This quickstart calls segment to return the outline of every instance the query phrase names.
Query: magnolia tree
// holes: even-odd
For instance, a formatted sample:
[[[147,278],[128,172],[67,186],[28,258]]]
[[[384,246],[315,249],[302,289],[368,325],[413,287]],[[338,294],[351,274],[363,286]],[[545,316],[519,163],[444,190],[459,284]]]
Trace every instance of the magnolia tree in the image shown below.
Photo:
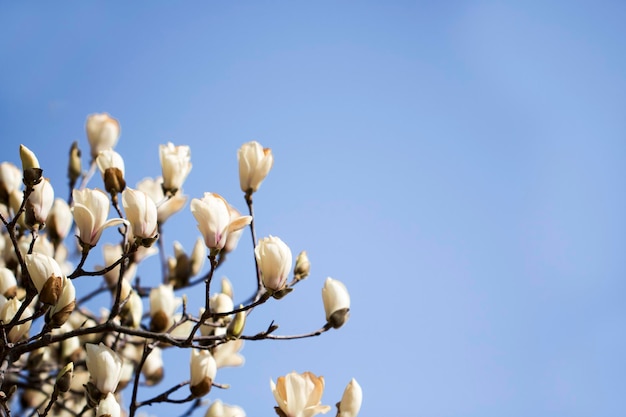
[[[190,254],[175,242],[172,256],[167,257],[161,237],[163,224],[174,214],[189,215],[185,208],[188,198],[181,189],[192,167],[189,146],[160,145],[161,178],[143,180],[133,188],[126,185],[124,159],[114,149],[120,134],[119,122],[107,114],[89,115],[85,127],[90,147],[90,168],[83,173],[80,151],[76,142],[71,146],[68,173],[70,188],[68,201],[58,198],[35,154],[23,144],[19,150],[21,169],[9,161],[0,163],[0,218],[3,225],[0,241],[0,411],[1,415],[62,416],[136,416],[142,407],[162,403],[182,404],[181,415],[189,415],[198,408],[206,407],[206,417],[245,416],[243,409],[214,401],[209,404],[202,399],[213,389],[229,388],[219,382],[219,368],[243,364],[240,351],[245,340],[290,339],[317,336],[347,322],[350,304],[349,294],[341,281],[327,278],[321,291],[327,324],[313,332],[294,336],[276,335],[276,325],[249,333],[246,328],[246,317],[271,299],[282,299],[309,274],[310,264],[304,251],[293,262],[291,249],[276,235],[256,239],[252,197],[272,168],[273,154],[256,142],[245,143],[238,151],[239,180],[250,215],[242,215],[221,196],[208,191],[188,204],[201,234]],[[269,383],[277,405],[274,412],[282,417],[308,417],[329,412],[332,407],[321,404],[325,379],[310,372],[291,373]],[[232,284],[224,277],[218,290],[212,278],[247,228],[252,236],[256,271],[250,271],[257,288],[246,303],[234,306]],[[163,349],[181,349],[190,357],[188,378],[173,386],[163,387],[157,396],[146,396],[144,386],[159,386],[164,376]],[[337,417],[355,417],[360,409],[362,395],[360,386],[353,378],[337,405]],[[146,257],[160,251],[163,269],[159,282],[139,282],[137,271]],[[203,305],[189,305],[184,291],[198,285],[204,292]],[[77,292],[74,283],[85,277],[103,277],[88,290],[84,295]],[[93,305],[98,293],[111,293],[109,305]],[[102,177],[101,189],[87,186],[98,170]],[[102,243],[103,230],[113,227],[114,242]],[[93,252],[101,251],[105,266],[93,266]],[[184,293],[181,298],[175,296],[176,289]]]

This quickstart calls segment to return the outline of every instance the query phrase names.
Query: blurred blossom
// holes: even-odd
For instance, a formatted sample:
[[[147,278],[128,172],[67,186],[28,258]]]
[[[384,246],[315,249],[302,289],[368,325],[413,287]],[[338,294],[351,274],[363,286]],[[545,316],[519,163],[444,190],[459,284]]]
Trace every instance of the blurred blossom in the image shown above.
[[[252,221],[252,216],[242,216],[235,219],[231,218],[231,214],[228,203],[219,195],[215,193],[205,193],[203,199],[193,199],[191,203],[191,211],[198,223],[198,228],[203,236],[206,245],[209,249],[216,250],[221,250],[226,243],[227,238],[229,234],[244,227]]]
[[[174,323],[173,317],[176,310],[181,304],[181,299],[174,296],[173,287],[170,285],[164,285],[162,284],[150,291],[150,306],[151,324],[150,326],[153,331],[162,332],[170,328]]]
[[[159,149],[160,153],[160,159],[163,177],[163,191],[174,196],[182,186],[192,167],[190,160],[190,150],[189,146],[182,145],[176,146],[169,141],[166,145],[160,145]]]
[[[157,206],[157,220],[159,224],[163,224],[169,217],[182,209],[187,201],[188,197],[177,193],[177,194],[166,199],[162,187],[163,181],[162,177],[158,177],[157,179],[147,178],[144,179],[137,184],[137,189],[143,191],[154,201]]]
[[[73,219],[72,212],[68,204],[61,198],[56,198],[48,215],[46,223],[49,237],[56,246],[65,239],[69,232],[73,223]]]
[[[106,113],[101,113],[99,114],[92,114],[87,117],[86,126],[87,137],[90,144],[92,158],[95,159],[101,151],[112,149],[115,147],[120,135],[120,126],[118,121]]]
[[[108,393],[98,404],[97,408],[96,417],[121,417],[121,408],[119,404],[116,400],[114,395],[112,392],[108,392]]]
[[[115,200],[117,194],[125,189],[126,184],[125,179],[125,170],[124,161],[121,155],[111,149],[99,152],[96,161],[98,167],[101,173],[105,188],[113,197]]]
[[[207,410],[205,417],[245,417],[246,415],[244,411],[241,407],[229,405],[223,403],[218,399],[213,402]]]
[[[241,236],[243,234],[244,228],[240,228],[242,229],[235,230],[229,233],[227,237],[223,250],[226,254],[235,250],[237,246]],[[229,204],[228,206],[229,208],[231,219],[235,220],[243,216],[241,214],[236,208]]]
[[[241,190],[245,193],[252,193],[257,191],[262,182],[268,174],[273,164],[273,156],[270,148],[263,148],[257,141],[252,141],[241,146],[237,154],[239,165],[239,174]]]
[[[320,404],[324,388],[324,378],[316,376],[310,372],[306,372],[299,374],[294,371],[284,376],[279,377],[275,385],[274,380],[270,380],[272,392],[280,410],[288,417],[311,417],[320,414],[326,414],[332,407]]]
[[[15,297],[17,290],[17,281],[14,273],[10,270],[4,267],[0,267],[0,294],[7,298],[11,298]]]
[[[16,298],[14,298],[7,300],[2,296],[2,300],[0,310],[0,320],[4,323],[9,323],[14,317],[22,306],[22,303]],[[13,326],[7,335],[7,339],[11,342],[14,343],[20,340],[23,336],[27,334],[33,321],[29,320],[21,324]],[[21,315],[19,320],[32,316],[33,312],[31,308],[27,307]]]
[[[233,300],[226,294],[222,293],[216,293],[211,296],[209,301],[210,303],[209,305],[212,313],[224,313],[232,311],[234,308]]]
[[[164,375],[162,354],[162,350],[158,347],[154,347],[147,357],[141,370],[146,382],[146,385],[151,386],[157,384],[162,380]]]
[[[12,163],[8,162],[2,162],[0,165],[0,203],[8,205],[9,195],[15,190],[19,190],[22,185],[22,171]]]
[[[190,388],[191,392],[194,397],[200,397],[206,395],[210,390],[217,371],[216,361],[208,350],[192,349],[190,363]]]
[[[62,281],[62,290],[56,303],[51,308],[46,315],[46,321],[50,327],[54,328],[59,327],[65,323],[74,309],[76,304],[75,288],[71,280],[63,276]]]
[[[294,278],[298,280],[304,279],[309,275],[310,271],[310,262],[308,257],[306,251],[301,251],[298,255],[296,259],[296,264],[294,268]]]
[[[242,366],[246,359],[239,353],[243,347],[244,341],[240,339],[236,339],[217,345],[212,348],[212,353],[216,363],[217,368]],[[224,335],[227,331],[227,329],[223,327],[214,328],[214,334],[217,336]]]

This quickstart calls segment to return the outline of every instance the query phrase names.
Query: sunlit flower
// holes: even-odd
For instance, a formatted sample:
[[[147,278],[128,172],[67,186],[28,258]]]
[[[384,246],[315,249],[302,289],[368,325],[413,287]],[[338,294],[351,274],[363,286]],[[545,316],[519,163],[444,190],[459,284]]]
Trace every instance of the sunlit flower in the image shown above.
[[[324,380],[322,376],[318,377],[310,372],[306,372],[299,374],[295,372],[291,372],[285,376],[279,377],[276,384],[271,380],[271,388],[275,399],[281,411],[288,417],[311,417],[320,414],[326,414],[332,407],[320,404],[324,388]]]
[[[269,291],[273,292],[281,290],[285,287],[287,279],[292,267],[292,254],[290,248],[278,237],[269,236],[260,240],[255,249],[255,254],[261,273],[264,286]]]
[[[96,417],[121,417],[121,408],[119,404],[116,400],[114,395],[112,392],[108,392],[108,393],[98,404],[97,408]]]
[[[268,174],[273,164],[273,156],[270,148],[263,148],[257,141],[252,141],[241,146],[237,153],[239,165],[239,171],[240,185],[243,192],[248,193],[256,192],[262,182]]]
[[[122,201],[126,216],[132,227],[133,234],[138,243],[142,246],[150,246],[158,236],[157,215],[157,209],[155,203],[143,192],[130,188],[126,188],[122,193]]]
[[[102,343],[98,345],[90,344],[85,344],[86,354],[86,365],[92,379],[93,383],[100,393],[105,394],[115,392],[121,376],[122,365],[123,361],[118,354]]]
[[[73,196],[74,203],[73,212],[74,219],[79,230],[79,240],[84,251],[88,250],[96,245],[102,233],[105,228],[121,224],[126,223],[124,219],[118,218],[107,220],[110,207],[109,197],[103,191],[96,189],[85,189],[81,190],[73,189]]]
[[[64,276],[62,279],[62,290],[55,304],[51,307],[46,316],[46,320],[49,326],[53,328],[59,327],[65,323],[74,309],[76,304],[75,288],[71,280]]]
[[[343,394],[342,398],[338,406],[339,414],[338,412],[338,417],[356,417],[360,410],[362,402],[362,390],[360,386],[357,381],[353,378],[350,382],[346,387]]]
[[[252,216],[243,216],[233,219],[230,212],[228,203],[219,195],[215,193],[205,193],[203,199],[193,199],[191,203],[191,210],[198,223],[198,228],[203,236],[206,245],[209,249],[220,250],[224,247],[229,233],[241,229],[252,222]]]
[[[64,275],[59,265],[54,258],[40,253],[32,253],[24,256],[24,260],[26,264],[29,274],[33,283],[39,294],[40,301],[44,303],[52,305],[56,303],[62,291],[63,281]]]
[[[347,320],[350,306],[350,297],[345,285],[341,282],[330,277],[326,279],[322,292],[322,296],[326,315],[326,320],[335,328],[341,327],[345,322]]]
[[[25,208],[25,223],[31,227],[36,226],[40,227],[45,224],[49,213],[54,202],[54,190],[48,179],[44,179],[33,186],[33,190],[28,199]]]

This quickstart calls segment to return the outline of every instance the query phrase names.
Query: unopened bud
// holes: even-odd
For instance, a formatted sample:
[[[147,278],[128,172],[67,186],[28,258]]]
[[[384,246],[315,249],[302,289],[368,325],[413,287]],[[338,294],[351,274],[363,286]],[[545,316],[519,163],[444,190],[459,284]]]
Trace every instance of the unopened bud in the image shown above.
[[[232,299],[234,299],[234,294],[232,285],[230,281],[227,277],[223,277],[221,281],[221,291],[222,293],[227,295]]]
[[[70,389],[71,383],[73,376],[74,365],[73,362],[70,362],[61,370],[57,376],[56,381],[56,386],[59,391],[65,393]]]
[[[46,281],[39,294],[39,301],[45,304],[52,305],[56,304],[63,289],[64,281],[62,277],[54,276],[50,276]]]
[[[245,326],[246,318],[246,311],[241,311],[236,313],[234,318],[229,324],[227,328],[227,338],[232,339],[236,339],[240,337],[243,332]],[[239,308],[243,308],[243,305],[240,305]]]
[[[24,145],[20,145],[20,156],[22,164],[23,174],[23,178],[24,184],[31,187],[40,182],[42,178],[43,171],[40,167],[38,159],[32,151]]]
[[[68,171],[68,178],[70,179],[70,183],[74,184],[80,176],[82,172],[81,161],[81,152],[76,141],[74,141],[71,147],[69,156]]]
[[[126,183],[123,176],[123,172],[118,168],[112,167],[113,168],[108,168],[104,171],[103,178],[105,186],[106,191],[110,193],[111,195],[115,195],[123,191],[126,187]]]
[[[310,272],[310,263],[306,251],[301,251],[296,259],[296,262],[294,270],[294,279],[299,280],[306,278]]]

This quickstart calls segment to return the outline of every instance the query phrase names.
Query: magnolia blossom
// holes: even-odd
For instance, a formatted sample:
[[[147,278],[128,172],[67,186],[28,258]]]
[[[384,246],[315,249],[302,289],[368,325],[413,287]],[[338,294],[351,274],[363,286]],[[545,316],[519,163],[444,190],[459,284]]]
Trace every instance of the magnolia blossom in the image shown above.
[[[161,285],[150,290],[150,304],[151,326],[152,330],[158,332],[162,332],[170,328],[174,323],[173,317],[176,310],[181,303],[180,299],[174,296],[173,288],[172,285]]]
[[[97,408],[96,417],[121,417],[121,408],[118,402],[117,402],[113,393],[109,392],[104,398],[99,401]]]
[[[11,270],[4,267],[0,267],[0,294],[7,298],[11,298],[15,296],[17,292],[17,281],[15,276]]]
[[[330,277],[326,279],[322,292],[322,296],[326,315],[326,320],[335,328],[341,327],[347,319],[350,306],[350,297],[345,285],[341,282]]]
[[[205,417],[245,417],[246,415],[244,411],[241,407],[229,405],[222,403],[222,401],[218,399],[219,400],[215,400],[207,410]]]
[[[198,228],[203,236],[206,245],[209,249],[220,250],[225,246],[229,234],[250,224],[252,220],[252,216],[243,216],[233,219],[228,204],[224,198],[215,193],[205,193],[203,199],[193,199],[191,203],[191,210],[198,223]]]
[[[233,231],[228,234],[223,250],[226,254],[235,250],[237,246],[241,236],[243,234],[244,228],[237,230]],[[242,216],[240,212],[235,208],[229,204],[229,209],[231,217],[234,220]]]
[[[33,190],[29,197],[25,207],[26,208],[26,212],[25,220],[28,225],[44,225],[54,202],[54,191],[48,179],[44,179],[33,186]]]
[[[126,185],[124,177],[125,175],[125,167],[123,158],[120,154],[111,149],[100,151],[96,159],[97,165],[100,171],[105,185],[105,189],[113,195],[123,191]]]
[[[154,201],[157,206],[157,220],[159,224],[163,224],[168,218],[182,209],[185,205],[189,197],[179,193],[166,199],[162,187],[163,181],[162,177],[155,178],[157,179],[145,178],[137,184],[137,189],[146,193]]]
[[[244,364],[245,360],[244,356],[239,353],[243,347],[244,341],[240,339],[236,339],[223,343],[219,344],[212,348],[212,353],[216,363],[217,368],[242,366]],[[227,329],[223,327],[213,327],[214,335],[218,336],[226,334]]]
[[[270,380],[272,392],[280,410],[288,417],[311,417],[320,414],[326,414],[332,407],[320,404],[324,388],[324,380],[322,376],[318,377],[310,372],[306,372],[299,374],[295,372],[291,372],[285,376],[279,377],[275,385],[274,380]]]
[[[19,190],[22,184],[22,171],[12,163],[8,162],[2,162],[0,165],[0,203],[6,204],[8,203],[9,195],[15,190]]]
[[[141,370],[141,371],[144,376],[146,381],[146,385],[150,386],[154,385],[158,383],[162,380],[164,375],[162,354],[162,350],[158,347],[154,347],[147,357]]]
[[[269,236],[260,240],[255,250],[255,254],[261,273],[264,286],[269,291],[273,292],[281,290],[285,287],[287,279],[292,267],[292,254],[290,248],[278,237]]]
[[[74,205],[73,211],[74,219],[79,230],[79,240],[84,250],[88,250],[96,245],[102,233],[105,228],[121,224],[126,223],[125,219],[117,218],[107,220],[110,207],[109,197],[103,191],[96,189],[86,189],[80,190],[74,189],[72,195],[73,195]]]
[[[232,299],[229,295],[222,293],[215,293],[210,297],[209,304],[212,313],[224,313],[232,311],[234,308],[234,304]]]
[[[346,387],[343,394],[342,398],[338,406],[339,414],[338,412],[338,417],[356,417],[360,410],[362,402],[362,390],[360,386],[354,378],[350,382]]]
[[[38,160],[35,154],[29,148],[22,144],[20,146],[20,157],[22,164],[22,169],[24,170],[33,169],[31,168],[39,169],[40,165]]]
[[[189,146],[182,145],[176,146],[169,141],[166,145],[160,145],[159,149],[160,153],[160,159],[163,177],[163,189],[167,192],[173,195],[181,188],[192,167],[190,160],[191,155]]]
[[[126,188],[122,193],[122,201],[126,216],[132,227],[133,235],[140,241],[143,246],[150,246],[154,240],[158,237],[157,210],[155,203],[143,192],[129,188]]]
[[[194,397],[200,397],[208,393],[210,390],[217,371],[216,361],[208,350],[204,350],[192,349],[190,363],[190,372],[191,376],[190,381],[190,390]]]
[[[56,198],[48,215],[46,223],[49,237],[54,242],[58,243],[65,239],[71,228],[73,221],[72,212],[68,204],[61,198]]]
[[[92,379],[93,383],[100,393],[105,394],[115,392],[120,379],[123,361],[118,354],[102,343],[98,345],[90,344],[85,344],[86,354],[86,365]]]
[[[16,298],[6,300],[3,295],[1,296],[0,306],[0,321],[4,323],[9,323],[19,311],[22,305],[22,303]],[[7,335],[7,339],[11,342],[14,343],[21,339],[29,331],[32,321],[31,319],[21,324],[13,326]],[[33,312],[31,308],[27,307],[21,315],[19,320],[32,316]]]
[[[86,123],[86,129],[87,135],[91,148],[91,156],[95,159],[101,151],[102,151],[114,148],[120,136],[120,126],[118,121],[105,112],[100,114],[92,114],[88,116]]]
[[[63,280],[65,276],[62,271],[60,265],[52,257],[39,253],[32,253],[24,256],[24,260],[26,264],[30,277],[40,296],[40,301],[49,304],[56,304],[63,288]]]
[[[256,141],[244,143],[238,151],[239,172],[240,184],[242,191],[246,193],[252,193],[257,191],[260,185],[269,172],[273,164],[273,157],[270,148],[264,148]]]
[[[54,328],[59,327],[65,323],[74,309],[76,304],[75,288],[71,280],[64,276],[62,279],[62,289],[56,302],[47,313],[46,320],[49,326]],[[45,293],[45,292],[40,295],[40,297]]]

